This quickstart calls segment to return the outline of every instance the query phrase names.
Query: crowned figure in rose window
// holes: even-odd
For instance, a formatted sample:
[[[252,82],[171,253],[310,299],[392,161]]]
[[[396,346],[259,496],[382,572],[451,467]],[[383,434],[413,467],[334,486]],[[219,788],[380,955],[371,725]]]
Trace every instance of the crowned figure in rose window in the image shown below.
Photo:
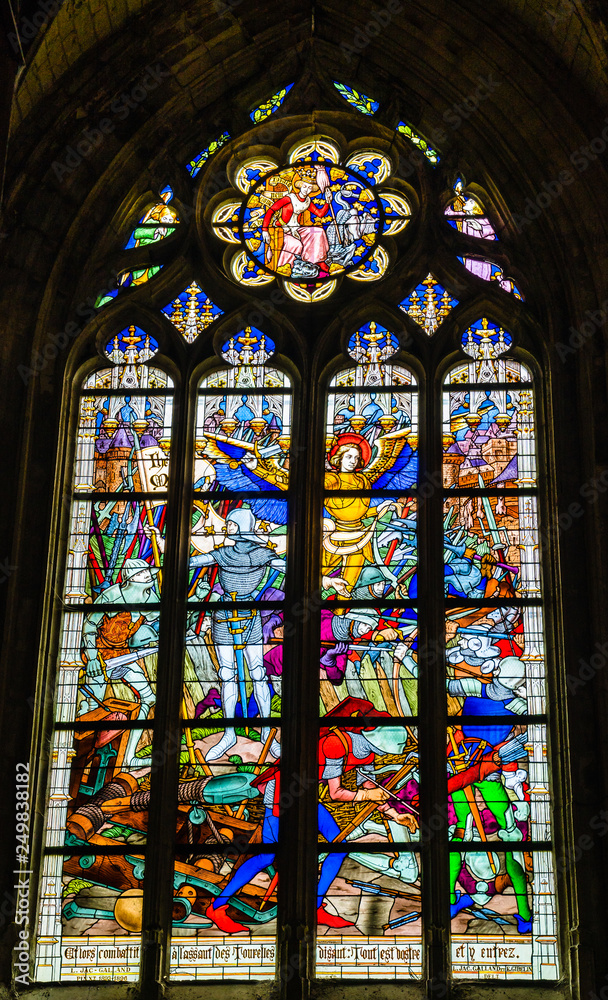
[[[287,277],[307,277],[322,278],[328,276],[329,270],[326,260],[329,249],[329,242],[323,226],[315,223],[313,216],[320,219],[327,215],[332,201],[332,195],[326,170],[321,166],[304,165],[294,170],[291,180],[291,192],[274,202],[265,214],[262,226],[262,236],[266,245],[265,260],[268,267]],[[324,191],[325,204],[320,208],[311,200]]]

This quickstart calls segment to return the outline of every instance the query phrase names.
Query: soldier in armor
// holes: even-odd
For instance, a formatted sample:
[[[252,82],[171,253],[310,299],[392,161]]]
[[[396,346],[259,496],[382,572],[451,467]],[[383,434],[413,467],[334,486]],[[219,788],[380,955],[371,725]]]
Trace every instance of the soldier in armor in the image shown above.
[[[155,701],[155,696],[141,661],[146,654],[146,650],[156,652],[158,644],[157,626],[158,616],[149,617],[139,611],[108,612],[100,610],[87,615],[82,630],[83,656],[86,666],[86,683],[96,700],[103,702],[108,682],[122,682],[135,691],[140,700],[139,719],[146,719]],[[95,605],[137,604],[158,603],[154,579],[160,570],[141,559],[125,559],[121,573],[121,581],[100,592]],[[142,731],[133,728],[129,736],[124,763],[124,767],[141,767],[145,764],[135,754]],[[88,702],[81,703],[81,713],[88,710]],[[124,661],[114,666],[110,664],[120,657]],[[130,655],[133,659],[125,663],[124,659]]]
[[[247,716],[244,667],[246,663],[253,686],[253,693],[261,718],[270,718],[271,697],[263,656],[263,627],[261,615],[257,608],[239,609],[216,609],[211,616],[204,619],[201,631],[211,631],[219,667],[222,713],[225,718],[234,718],[239,698],[243,715]],[[220,545],[208,552],[191,557],[190,568],[217,566],[219,582],[227,598],[235,602],[253,602],[259,600],[261,594],[259,589],[268,567],[277,571],[285,571],[285,561],[256,531],[256,517],[248,507],[240,507],[226,515],[226,532],[232,543]],[[219,759],[235,744],[237,739],[234,729],[227,729],[221,739],[207,754],[206,759],[210,761]],[[196,592],[198,600],[204,600],[209,592],[209,584],[201,581]],[[261,734],[262,743],[268,737],[269,727],[263,727]],[[275,740],[270,750],[274,757],[278,755],[278,745]],[[145,529],[147,534],[155,530],[150,527]]]

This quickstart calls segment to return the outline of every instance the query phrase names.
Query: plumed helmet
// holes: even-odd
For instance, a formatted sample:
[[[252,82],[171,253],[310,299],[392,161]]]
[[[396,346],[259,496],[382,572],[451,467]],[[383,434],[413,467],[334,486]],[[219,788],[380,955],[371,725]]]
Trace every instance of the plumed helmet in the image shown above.
[[[492,626],[487,623],[478,623],[474,627],[459,629],[458,643],[459,649],[450,650],[448,657],[450,662],[457,662],[461,658],[472,665],[480,665],[481,667],[482,672],[490,672],[493,668],[493,660],[500,655],[500,648],[493,644]]]

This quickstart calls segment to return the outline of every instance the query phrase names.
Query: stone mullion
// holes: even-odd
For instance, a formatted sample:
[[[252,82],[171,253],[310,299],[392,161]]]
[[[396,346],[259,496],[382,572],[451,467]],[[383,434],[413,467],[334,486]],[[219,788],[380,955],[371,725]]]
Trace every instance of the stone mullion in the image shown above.
[[[279,996],[285,1000],[300,1000],[306,990],[305,981],[312,977],[314,968],[317,871],[317,758],[319,596],[319,556],[321,540],[323,465],[318,459],[323,453],[325,414],[322,404],[324,397],[317,384],[294,383],[290,478],[290,568],[285,597],[285,669],[283,682],[282,791],[284,796],[280,824],[280,856],[278,934]],[[307,330],[305,321],[302,325],[312,339],[314,329]]]
[[[194,426],[196,411],[195,401],[183,391],[174,399],[169,492],[166,523],[166,548],[163,566],[163,586],[160,605],[161,609],[149,816],[145,866],[142,930],[141,995],[149,1000],[161,997],[169,968],[173,892],[174,852],[181,735],[181,713],[183,664],[186,621],[186,602],[191,524],[191,496]]]
[[[419,705],[420,799],[423,924],[428,997],[442,996],[449,966],[448,875],[447,834],[445,821],[446,787],[445,769],[446,703],[444,666],[445,631],[443,549],[443,507],[442,480],[442,403],[440,386],[435,385],[434,370],[427,372],[426,384],[421,387],[420,413],[419,518]]]

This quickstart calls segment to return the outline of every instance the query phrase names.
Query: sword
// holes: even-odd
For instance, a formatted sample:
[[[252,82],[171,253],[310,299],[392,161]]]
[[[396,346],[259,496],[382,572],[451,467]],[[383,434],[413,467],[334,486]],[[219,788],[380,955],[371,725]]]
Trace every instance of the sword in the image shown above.
[[[503,548],[503,544],[495,519],[492,509],[489,497],[484,495],[482,497],[482,503],[490,532],[494,545]],[[484,489],[484,483],[481,474],[478,474],[478,479],[480,488]]]
[[[130,652],[119,656],[110,658],[104,657],[104,661],[106,668],[112,670],[118,667],[126,665],[139,659],[158,652],[159,646],[141,647]]]
[[[118,667],[131,663],[150,654],[158,652],[159,646],[152,646],[150,647],[141,647],[140,649],[112,658],[104,658],[104,662],[107,670],[113,670]]]
[[[237,636],[242,636],[247,626],[246,624],[239,628],[235,627],[237,622],[251,622],[255,614],[255,612],[239,617],[238,609],[235,610],[232,618],[226,619],[233,639],[233,646],[237,671],[237,676],[239,691],[239,698],[241,705],[243,719],[247,719],[247,704],[246,685],[244,667],[244,656],[243,652],[246,642],[237,643]],[[237,601],[237,592],[231,592],[229,595],[233,601]],[[246,736],[249,731],[246,726]]]

